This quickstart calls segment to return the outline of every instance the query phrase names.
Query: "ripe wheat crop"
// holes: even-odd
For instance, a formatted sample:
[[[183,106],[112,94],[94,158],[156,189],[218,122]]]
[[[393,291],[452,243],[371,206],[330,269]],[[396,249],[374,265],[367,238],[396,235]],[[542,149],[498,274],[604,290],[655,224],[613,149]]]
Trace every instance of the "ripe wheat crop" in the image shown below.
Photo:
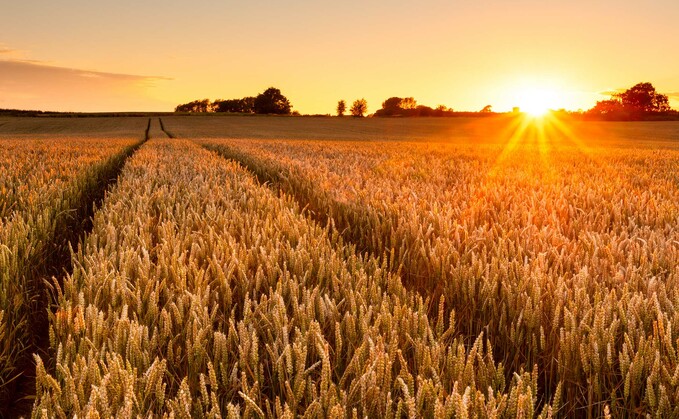
[[[679,276],[679,151],[636,147],[550,138],[529,131],[505,144],[466,145],[459,143],[350,142],[217,139],[200,140],[202,144],[242,163],[259,176],[297,199],[311,217],[332,223],[345,240],[377,256],[390,271],[399,273],[405,286],[428,299],[429,313],[436,311],[438,298],[445,298],[445,312],[456,312],[456,331],[471,341],[482,334],[492,343],[495,359],[503,364],[508,377],[521,370],[536,372],[541,403],[557,397],[564,401],[559,415],[622,415],[652,413],[662,417],[679,416],[679,373],[677,329],[679,324],[677,284]]]
[[[44,308],[45,274],[53,275],[53,305],[49,307],[49,350],[35,353],[36,394],[32,417],[480,417],[503,418],[556,417],[679,417],[679,314],[679,151],[671,140],[650,141],[651,125],[612,125],[607,138],[577,135],[583,127],[546,132],[555,127],[517,125],[486,141],[481,140],[507,121],[470,126],[438,121],[331,121],[329,131],[321,120],[232,118],[163,118],[166,130],[184,137],[205,133],[209,138],[190,140],[165,137],[153,122],[151,138],[127,160],[118,180],[94,214],[91,232],[77,245],[68,236],[66,220],[85,219],[82,206],[132,151],[132,140],[48,141],[70,123],[56,120],[41,141],[0,140],[0,254],[3,268],[0,295],[0,373],[6,388],[27,368],[32,314]],[[69,274],[43,270],[55,248],[66,249],[73,242]],[[252,134],[260,139],[219,139],[219,129]],[[127,128],[101,121],[114,137],[124,138]],[[351,141],[360,137],[375,140],[386,126],[388,141]],[[73,129],[87,131],[91,122],[76,122]],[[656,132],[674,135],[671,126],[662,125]],[[33,122],[11,120],[13,129]],[[312,129],[302,136],[298,129],[306,124]],[[272,129],[284,138],[271,141]]]
[[[445,299],[440,299],[438,309],[428,316],[423,298],[402,286],[399,278],[372,256],[360,255],[337,234],[308,219],[291,198],[275,194],[238,165],[185,140],[151,140],[129,160],[116,187],[96,214],[92,232],[74,258],[74,272],[65,279],[51,323],[50,337],[55,373],[48,373],[49,360],[37,357],[38,391],[33,416],[66,416],[273,417],[401,417],[434,416],[533,417],[535,413],[538,374],[520,370],[506,381],[503,366],[494,362],[492,348],[482,334],[468,347],[458,335],[455,311],[445,309]],[[544,407],[544,417],[557,408],[557,404]]]
[[[68,246],[64,239],[69,238],[72,222],[88,210],[84,205],[95,190],[110,177],[111,168],[123,158],[125,152],[138,140],[70,138],[64,139],[53,138],[49,140],[11,139],[0,139],[0,401],[5,405],[9,398],[20,397],[13,389],[20,375],[27,373],[30,362],[30,352],[40,337],[38,320],[47,309],[43,282],[47,261],[53,258],[57,247]]]

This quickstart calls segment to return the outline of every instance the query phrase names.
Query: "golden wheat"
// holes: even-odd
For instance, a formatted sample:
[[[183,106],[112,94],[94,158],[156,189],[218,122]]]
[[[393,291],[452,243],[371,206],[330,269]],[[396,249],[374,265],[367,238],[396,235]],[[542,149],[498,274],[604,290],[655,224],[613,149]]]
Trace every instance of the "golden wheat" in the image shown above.
[[[240,166],[185,140],[151,140],[129,160],[117,185],[95,216],[93,231],[74,257],[74,272],[65,279],[51,323],[50,336],[56,371],[49,374],[44,360],[37,356],[38,391],[33,416],[53,416],[284,417],[399,417],[434,416],[529,417],[536,412],[538,388],[538,370],[518,371],[507,382],[502,364],[495,364],[493,349],[482,333],[468,346],[458,334],[457,318],[443,297],[437,303],[440,308],[430,318],[424,299],[402,286],[399,278],[374,257],[359,254],[336,233],[308,219],[290,197],[280,196],[262,186]],[[542,412],[546,418],[559,407],[548,404]]]
[[[69,245],[57,241],[64,235],[70,220],[82,212],[82,205],[105,178],[110,175],[110,168],[120,161],[126,150],[138,140],[73,138],[61,139],[54,138],[49,140],[11,139],[0,140],[0,314],[0,383],[0,400],[6,401],[11,395],[10,386],[29,365],[30,359],[26,360],[26,352],[38,338],[34,329],[36,313],[45,311],[43,282],[39,277],[44,260],[50,258],[57,245]]]
[[[432,307],[440,294],[446,300],[445,310],[455,311],[458,332],[471,339],[484,333],[510,375],[538,364],[540,397],[563,399],[562,415],[604,415],[606,410],[615,416],[652,411],[662,417],[679,415],[677,340],[672,334],[679,326],[677,283],[679,279],[679,190],[677,186],[678,151],[591,145],[536,136],[514,139],[503,146],[428,143],[234,140],[204,139],[200,143],[242,163],[265,181],[270,181],[292,195],[317,219],[331,222],[347,240],[380,257],[392,272],[400,272],[405,286],[431,298]]]

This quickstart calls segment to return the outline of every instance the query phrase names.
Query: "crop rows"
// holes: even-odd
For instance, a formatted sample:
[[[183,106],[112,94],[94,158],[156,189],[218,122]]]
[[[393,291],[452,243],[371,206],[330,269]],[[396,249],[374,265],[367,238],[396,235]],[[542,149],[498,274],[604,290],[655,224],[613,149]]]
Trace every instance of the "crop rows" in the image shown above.
[[[519,371],[506,381],[503,365],[493,362],[493,349],[482,334],[469,345],[458,335],[456,314],[442,298],[431,316],[423,299],[402,285],[399,278],[372,256],[360,255],[335,232],[308,219],[290,197],[276,195],[238,165],[183,139],[150,140],[128,161],[118,182],[94,218],[93,230],[73,259],[74,269],[58,292],[58,307],[50,322],[51,357],[36,357],[38,380],[34,417],[146,416],[191,417],[324,417],[453,417],[531,417],[536,415],[538,372]],[[542,411],[546,417],[559,407],[557,400]]]
[[[78,230],[76,223],[85,219],[95,197],[131,150],[136,140],[112,140],[71,138],[46,140],[4,139],[0,142],[0,412],[22,395],[18,385],[21,377],[27,375],[31,364],[31,352],[36,350],[36,343],[41,339],[40,331],[45,330],[46,295],[44,281],[48,275],[61,273],[49,271],[55,264],[55,258],[62,257],[63,249],[68,250],[68,241],[74,239],[73,232]]]
[[[455,313],[455,330],[466,338],[468,347],[478,335],[489,339],[497,362],[503,363],[508,378],[515,372],[530,371],[538,376],[538,404],[559,396],[564,402],[560,415],[620,416],[652,413],[662,417],[679,416],[679,341],[675,335],[679,327],[679,292],[679,153],[672,150],[588,146],[565,134],[549,136],[533,129],[513,137],[504,147],[446,144],[202,139],[202,144],[242,163],[264,181],[270,181],[295,198],[311,217],[331,224],[344,240],[377,256],[385,267],[400,274],[406,287],[425,296],[430,313]]]

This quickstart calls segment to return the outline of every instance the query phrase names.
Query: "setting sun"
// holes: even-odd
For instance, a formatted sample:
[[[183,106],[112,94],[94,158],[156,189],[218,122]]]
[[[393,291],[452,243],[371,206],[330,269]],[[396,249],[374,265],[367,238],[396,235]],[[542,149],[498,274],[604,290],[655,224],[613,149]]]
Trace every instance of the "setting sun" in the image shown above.
[[[520,90],[518,97],[518,105],[522,111],[533,116],[543,116],[551,109],[555,107],[559,99],[559,95],[556,89],[547,87],[528,87]]]

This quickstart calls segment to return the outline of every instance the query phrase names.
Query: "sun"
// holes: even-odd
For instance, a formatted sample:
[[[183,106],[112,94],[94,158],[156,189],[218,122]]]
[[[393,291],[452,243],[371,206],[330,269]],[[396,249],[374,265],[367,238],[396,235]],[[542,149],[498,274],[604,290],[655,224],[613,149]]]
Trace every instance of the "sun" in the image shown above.
[[[556,91],[552,89],[543,87],[528,87],[520,90],[518,99],[520,109],[524,112],[532,116],[537,117],[543,116],[548,113],[550,109],[554,106],[558,95]]]
[[[534,117],[540,117],[545,115],[552,109],[556,109],[563,106],[559,103],[563,96],[559,90],[555,86],[536,84],[525,84],[515,89],[514,98],[518,107],[527,114]]]

